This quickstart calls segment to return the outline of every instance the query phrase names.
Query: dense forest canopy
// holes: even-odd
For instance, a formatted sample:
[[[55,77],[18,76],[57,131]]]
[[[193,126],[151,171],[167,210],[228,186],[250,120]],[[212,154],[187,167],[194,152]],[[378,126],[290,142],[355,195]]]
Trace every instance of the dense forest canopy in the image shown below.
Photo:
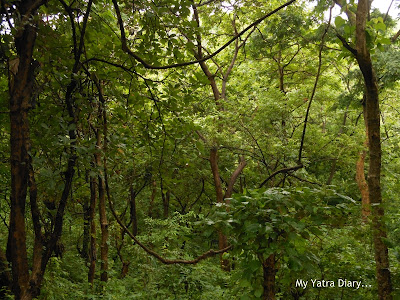
[[[398,93],[400,72],[399,27],[395,12],[400,3],[385,0],[385,12],[368,0],[271,1],[103,0],[28,0],[24,1],[1,1],[0,95],[0,299],[380,299],[397,299],[400,295],[400,235],[398,218],[400,205],[400,137]]]

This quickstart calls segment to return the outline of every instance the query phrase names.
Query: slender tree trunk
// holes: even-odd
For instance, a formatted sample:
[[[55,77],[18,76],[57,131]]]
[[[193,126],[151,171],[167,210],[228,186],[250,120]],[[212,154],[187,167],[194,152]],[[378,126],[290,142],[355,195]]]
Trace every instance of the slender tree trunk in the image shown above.
[[[100,280],[104,282],[108,282],[108,243],[109,235],[106,202],[106,190],[108,194],[107,182],[107,148],[108,146],[107,141],[108,137],[107,132],[108,131],[107,124],[106,105],[101,82],[94,73],[93,79],[97,89],[99,98],[98,117],[98,121],[102,126],[103,143],[101,143],[101,136],[100,129],[97,129],[96,134],[96,145],[98,150],[95,154],[95,161],[99,170],[102,168],[98,177],[99,212],[101,234],[100,249],[101,265]],[[100,151],[102,149],[102,154]]]
[[[81,257],[87,261],[89,261],[89,255],[90,235],[90,199],[86,197],[85,197],[83,201],[83,219],[84,217],[83,235],[82,244]]]
[[[130,187],[130,222],[132,222],[132,232],[135,237],[138,233],[137,215],[136,208],[136,194],[133,187],[133,184],[131,184]]]
[[[170,196],[170,192],[168,189],[164,194],[163,191],[161,191],[163,203],[163,215],[164,219],[167,219],[169,215],[169,208]]]
[[[224,195],[221,181],[218,168],[217,155],[217,149],[218,148],[214,147],[210,149],[210,162],[213,176],[214,180],[214,184],[216,191],[216,195],[217,203],[223,203],[224,201]],[[218,234],[218,243],[219,249],[223,249],[227,247],[228,246],[227,239],[226,235],[219,231]],[[223,258],[222,253],[220,256],[220,260],[221,268],[226,271],[230,271],[230,264],[229,260]]]
[[[388,249],[384,242],[387,235],[387,230],[384,221],[384,210],[382,201],[381,186],[380,180],[381,176],[381,153],[380,120],[379,97],[377,79],[373,67],[369,51],[367,48],[366,35],[365,31],[367,18],[369,11],[369,4],[368,0],[359,0],[357,8],[356,21],[356,58],[364,78],[366,99],[366,114],[368,137],[369,158],[368,183],[368,191],[371,204],[373,242],[374,243],[378,290],[379,299],[385,300],[392,299],[392,290],[391,277],[389,265]]]
[[[98,177],[98,197],[99,201],[98,205],[99,211],[99,217],[101,234],[100,247],[100,256],[101,260],[100,273],[100,280],[104,282],[108,281],[108,238],[109,234],[108,229],[108,223],[106,211],[106,198],[105,173],[104,171],[101,171]],[[98,119],[100,123],[103,123],[103,147],[101,147],[101,134],[99,128],[96,133],[97,139],[96,145],[97,149],[95,156],[96,165],[100,171],[101,167],[105,168],[106,144],[106,127],[104,113],[105,115],[105,108],[104,103],[102,100],[99,109]],[[101,94],[100,84],[98,85],[99,93]],[[103,148],[103,154],[99,151]],[[102,154],[104,159],[102,163],[102,159],[101,161]],[[97,80],[95,84],[98,84]]]
[[[148,215],[151,219],[153,216],[153,212],[154,202],[157,190],[156,187],[156,180],[153,180],[152,185],[152,193],[150,197],[150,200],[148,212]]]
[[[90,206],[89,210],[90,228],[90,243],[89,266],[88,277],[88,281],[93,287],[95,274],[96,262],[97,258],[96,233],[95,214],[97,198],[96,187],[96,181],[94,177],[90,177]]]
[[[11,108],[11,132],[10,136],[11,152],[11,207],[9,233],[7,252],[12,267],[13,287],[13,292],[16,299],[20,299],[27,291],[29,287],[29,274],[26,245],[25,216],[25,208],[27,192],[28,169],[29,129],[27,111],[21,111],[21,106],[14,111]]]
[[[124,260],[123,256],[122,255],[121,250],[123,246],[124,242],[124,238],[125,234],[124,230],[122,230],[121,237],[121,241],[120,245],[118,242],[118,238],[119,237],[115,236],[115,247],[117,251],[117,254],[122,264],[120,276],[121,279],[126,277],[126,276],[128,273],[129,269],[130,261]]]
[[[368,184],[365,175],[364,164],[365,166],[365,160],[367,153],[365,149],[359,153],[359,158],[356,164],[356,181],[361,194],[362,204],[362,217],[364,222],[366,222],[367,218],[370,214],[370,204]],[[367,116],[366,99],[366,95],[364,95],[363,104],[363,113],[366,132],[366,139],[364,143],[365,147],[368,147],[368,127],[367,120],[368,120]]]
[[[100,245],[101,267],[101,271],[100,280],[106,282],[108,279],[108,234],[109,236],[108,229],[108,222],[106,212],[106,208],[105,187],[104,178],[101,176],[98,177],[99,203],[99,213],[100,219],[101,239]]]
[[[362,217],[364,222],[366,222],[368,217],[370,213],[370,204],[369,197],[368,184],[365,178],[365,172],[364,168],[366,155],[367,154],[365,150],[364,150],[359,153],[359,157],[357,162],[356,165],[356,180],[359,190],[361,194],[362,210]]]

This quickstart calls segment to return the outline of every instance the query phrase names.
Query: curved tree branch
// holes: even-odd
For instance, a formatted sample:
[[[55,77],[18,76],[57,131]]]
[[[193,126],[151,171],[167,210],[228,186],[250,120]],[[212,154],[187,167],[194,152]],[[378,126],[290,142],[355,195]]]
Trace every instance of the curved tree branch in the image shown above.
[[[181,67],[191,65],[198,63],[203,62],[215,56],[221,52],[237,39],[249,30],[257,25],[272,15],[296,1],[297,0],[291,0],[287,2],[253,22],[241,31],[213,53],[209,55],[194,61],[185,62],[162,66],[156,66],[148,63],[134,52],[128,47],[127,42],[124,25],[119,7],[117,1],[118,0],[112,0],[116,13],[120,30],[121,36],[122,50],[134,58],[142,64],[145,68],[150,69],[168,69],[177,67]]]
[[[299,152],[298,160],[298,164],[301,165],[302,154],[304,143],[307,125],[309,115],[310,111],[311,105],[313,101],[320,76],[321,72],[322,62],[322,53],[324,46],[324,40],[330,26],[333,6],[331,6],[330,11],[330,13],[328,23],[326,27],[322,36],[320,46],[318,58],[318,68],[313,88],[309,101],[307,108],[304,124],[303,129],[300,145]]]
[[[224,196],[224,200],[225,198],[229,198],[232,196],[233,190],[234,185],[238,177],[241,173],[247,164],[247,162],[245,161],[243,156],[240,157],[240,162],[236,169],[233,173],[229,181],[227,189]]]
[[[276,171],[266,178],[259,186],[259,188],[263,187],[267,182],[277,175],[281,173],[287,173],[295,171],[301,168],[303,168],[303,166],[304,165],[300,164],[293,167],[284,168]]]
[[[118,216],[114,208],[111,198],[108,195],[108,200],[110,209],[113,215],[117,222],[121,227],[129,236],[131,238],[147,253],[160,261],[164,264],[170,265],[171,264],[196,264],[202,260],[228,251],[233,247],[231,245],[223,249],[217,250],[211,249],[205,252],[196,258],[192,260],[174,259],[168,259],[164,258],[154,251],[147,247],[136,238],[130,230],[126,227]],[[108,184],[106,184],[106,188],[108,189]],[[109,195],[109,192],[106,193]]]

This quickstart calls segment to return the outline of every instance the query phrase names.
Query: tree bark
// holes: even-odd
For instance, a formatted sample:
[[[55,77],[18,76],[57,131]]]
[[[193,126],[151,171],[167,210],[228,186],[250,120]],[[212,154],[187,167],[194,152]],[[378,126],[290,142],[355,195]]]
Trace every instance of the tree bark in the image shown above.
[[[137,215],[136,208],[136,194],[133,187],[133,184],[131,184],[130,187],[130,221],[132,224],[132,232],[135,237],[138,233]]]
[[[210,149],[210,163],[214,180],[214,184],[216,192],[216,197],[217,203],[223,203],[224,201],[224,197],[222,185],[220,177],[218,168],[217,155],[217,149],[218,148],[214,147]],[[218,231],[218,243],[219,249],[223,249],[226,248],[228,244],[226,235],[224,234],[220,231]],[[220,260],[221,268],[226,271],[230,271],[230,264],[229,260],[225,259],[223,259],[223,254],[220,255]]]
[[[26,244],[25,215],[25,210],[28,184],[29,168],[30,132],[28,113],[33,92],[34,77],[34,73],[36,65],[33,59],[33,51],[35,43],[37,30],[37,25],[27,21],[26,24],[16,24],[20,28],[15,37],[15,45],[18,57],[18,68],[9,87],[10,91],[9,108],[10,106],[10,121],[11,129],[10,133],[11,173],[11,195],[10,197],[11,205],[9,233],[7,249],[7,255],[12,267],[13,291],[16,299],[21,299],[28,293],[29,287],[29,273]],[[35,7],[34,1],[24,1],[15,4],[22,19],[32,18],[36,14],[36,10],[39,6]]]
[[[106,211],[106,199],[105,172],[101,171],[98,177],[98,198],[99,218],[101,234],[100,247],[100,256],[101,260],[100,271],[100,280],[104,282],[108,281],[108,238],[109,234],[108,229],[108,223]],[[105,159],[106,141],[107,137],[105,133],[106,131],[106,127],[104,117],[104,102],[99,107],[99,117],[98,119],[100,123],[103,123],[103,147],[101,141],[101,134],[99,128],[96,133],[97,137],[96,147],[97,145],[97,152],[95,153],[95,157],[96,165],[100,171],[101,167],[105,168],[105,161],[101,161],[102,154]],[[103,155],[99,150],[103,149]]]
[[[266,300],[275,300],[275,277],[276,273],[275,262],[275,256],[276,255],[272,254],[262,263],[263,269],[263,299]]]
[[[368,179],[368,192],[371,205],[373,242],[374,242],[378,292],[379,299],[392,299],[392,291],[391,276],[389,266],[388,249],[383,240],[387,237],[387,232],[384,220],[384,210],[382,201],[381,186],[380,177],[381,179],[381,153],[380,120],[379,97],[377,79],[373,67],[372,62],[366,41],[366,23],[369,10],[369,5],[368,0],[358,0],[356,19],[356,58],[364,79],[366,98],[366,115],[368,134],[369,162]]]
[[[84,218],[83,233],[82,244],[81,257],[87,261],[89,261],[89,255],[90,235],[90,221],[91,223],[90,216],[90,198],[85,197],[83,200],[83,220]]]
[[[164,219],[167,219],[169,215],[169,209],[170,195],[170,191],[168,190],[164,193],[162,190],[161,192],[163,203],[163,215]]]
[[[367,154],[365,150],[364,150],[359,153],[359,157],[358,160],[356,164],[356,180],[359,190],[361,194],[362,210],[362,217],[364,222],[366,222],[368,217],[370,213],[370,208],[369,193],[367,180],[365,178],[364,167],[366,155]]]
[[[385,300],[392,299],[392,290],[391,277],[389,265],[388,249],[384,242],[387,236],[387,230],[384,221],[384,211],[381,190],[381,148],[380,123],[379,94],[377,80],[373,67],[369,51],[367,47],[366,30],[366,24],[370,8],[370,0],[359,0],[356,14],[350,11],[347,6],[345,11],[349,19],[351,24],[356,26],[356,49],[351,48],[341,37],[344,46],[355,56],[364,79],[366,104],[365,112],[365,116],[368,140],[369,159],[368,180],[368,195],[371,206],[371,223],[374,247],[378,290],[379,299]],[[334,0],[338,5],[343,6],[343,0]]]
[[[108,222],[106,212],[105,186],[104,179],[102,175],[98,176],[99,204],[100,227],[101,231],[100,251],[101,261],[101,271],[100,280],[104,282],[108,281],[108,235],[109,237],[108,228]]]
[[[7,260],[5,252],[4,253],[2,249],[0,249],[0,299],[5,297],[5,291],[10,289],[11,291],[12,279],[12,275],[10,271],[9,270],[9,264]]]
[[[148,212],[148,215],[151,219],[153,216],[153,212],[154,202],[157,190],[156,187],[156,180],[153,180],[152,185],[152,193],[150,197],[150,200]]]
[[[97,256],[96,235],[95,212],[97,199],[96,186],[96,181],[94,177],[90,177],[90,207],[89,211],[90,227],[90,245],[89,262],[88,281],[93,287],[94,281],[95,272]]]

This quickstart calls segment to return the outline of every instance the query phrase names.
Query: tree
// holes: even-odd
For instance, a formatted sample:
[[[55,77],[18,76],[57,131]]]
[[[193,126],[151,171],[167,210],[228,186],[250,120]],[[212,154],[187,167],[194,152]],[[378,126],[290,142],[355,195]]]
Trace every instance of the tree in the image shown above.
[[[384,212],[381,189],[381,158],[382,154],[381,145],[379,97],[378,84],[367,42],[367,23],[370,6],[370,2],[366,0],[358,0],[356,15],[346,5],[345,10],[351,24],[355,27],[355,48],[351,47],[344,38],[339,37],[344,45],[355,57],[362,73],[365,87],[365,95],[366,107],[364,117],[366,120],[369,153],[368,190],[369,200],[371,204],[372,222],[371,226],[375,249],[375,256],[378,290],[380,299],[392,299],[391,295],[392,291],[391,278],[389,264],[388,248],[384,241],[387,237],[386,227],[384,221]],[[337,5],[344,6],[341,1],[336,1]]]

